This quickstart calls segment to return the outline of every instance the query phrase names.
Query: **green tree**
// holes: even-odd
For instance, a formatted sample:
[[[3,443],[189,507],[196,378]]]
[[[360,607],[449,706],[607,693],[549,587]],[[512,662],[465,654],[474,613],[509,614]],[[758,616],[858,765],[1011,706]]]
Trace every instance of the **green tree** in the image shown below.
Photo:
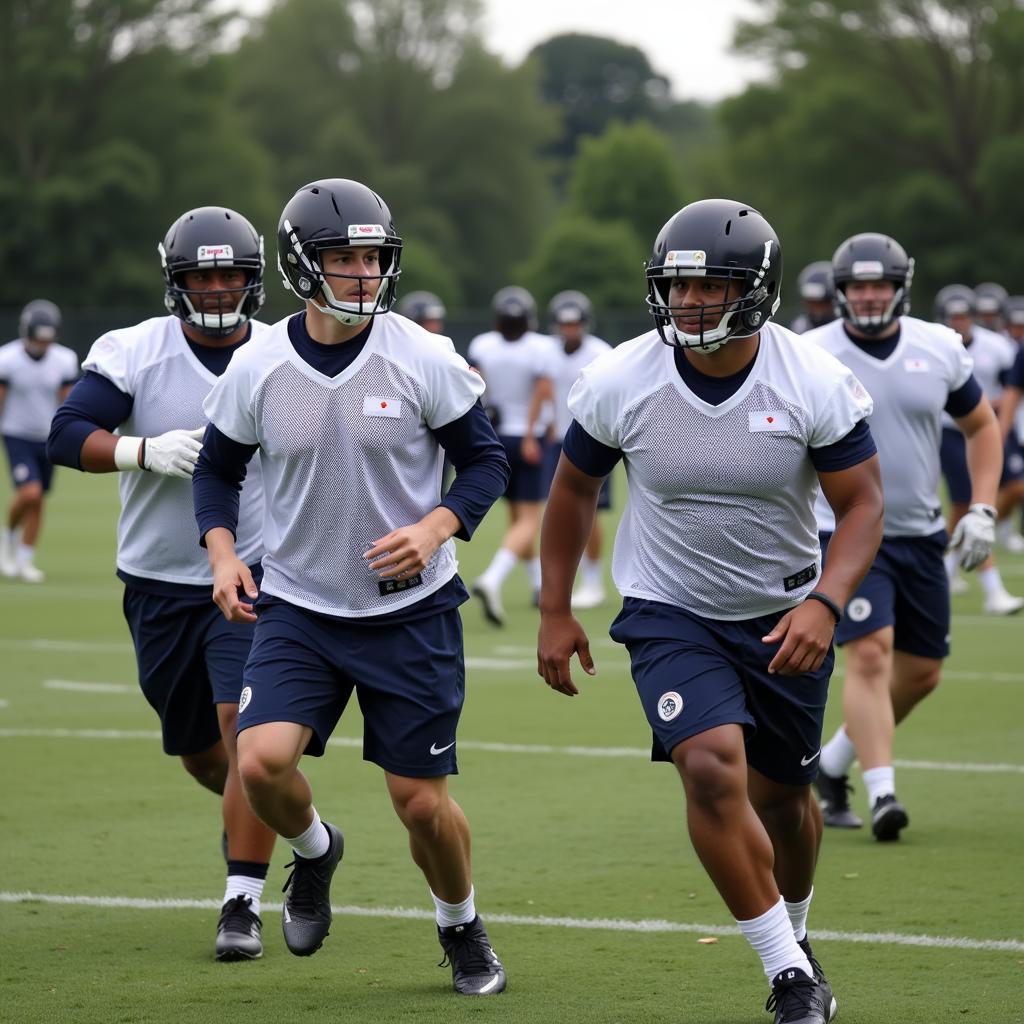
[[[260,183],[265,178],[262,152],[249,142],[231,111],[223,59],[215,54],[225,24],[211,0],[47,0],[15,0],[0,6],[0,91],[8,111],[0,130],[0,216],[5,226],[0,255],[0,304],[19,305],[27,294],[50,293],[65,303],[123,305],[156,301],[161,291],[154,248],[173,219],[189,207],[210,203],[232,204],[256,220],[270,207]]]
[[[716,161],[715,180],[735,196],[759,206],[781,232],[790,268],[829,255],[844,237],[861,230],[881,230],[898,238],[917,259],[916,289],[922,311],[936,289],[951,279],[999,279],[1014,292],[1024,290],[1024,272],[1008,252],[1024,228],[1024,211],[1018,184],[1024,117],[1024,13],[1013,0],[768,0],[763,22],[743,27],[736,38],[740,49],[768,59],[780,69],[774,84],[755,87],[719,106],[724,144]]]
[[[521,266],[518,277],[536,298],[542,310],[557,291],[576,289],[585,292],[597,308],[606,309],[641,309],[646,290],[643,266],[649,243],[642,242],[629,221],[610,219],[597,220],[583,215],[566,213],[552,224],[542,235],[530,259]]]
[[[626,221],[646,247],[652,244],[656,235],[667,219],[689,200],[669,140],[649,124],[640,122],[628,125],[614,121],[600,138],[582,140],[580,153],[573,165],[568,187],[570,209],[599,222]]]

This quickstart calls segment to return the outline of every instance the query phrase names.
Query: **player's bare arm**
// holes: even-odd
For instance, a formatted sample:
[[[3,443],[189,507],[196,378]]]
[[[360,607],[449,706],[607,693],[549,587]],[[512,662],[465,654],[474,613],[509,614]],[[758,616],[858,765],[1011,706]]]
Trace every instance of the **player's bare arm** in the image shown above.
[[[437,507],[416,523],[409,526],[400,528],[375,541],[372,546],[363,556],[370,564],[371,569],[383,579],[411,576],[425,568],[439,547],[456,534],[461,527],[458,517],[446,507]]]
[[[967,460],[972,486],[972,504],[981,503],[991,506],[995,504],[1003,462],[1003,441],[998,422],[989,401],[983,397],[971,412],[955,420],[965,437]]]
[[[829,546],[829,557],[816,591],[840,608],[844,607],[870,568],[882,539],[883,521],[883,498],[878,457],[874,457],[844,470],[819,473],[822,489],[836,515],[836,529]],[[769,665],[769,672],[784,675],[794,675],[818,670],[828,652],[837,620],[827,604],[820,600],[811,598],[784,615],[773,631],[764,638],[765,643],[782,643]]]
[[[254,612],[252,603],[258,595],[258,590],[248,566],[237,557],[235,550],[235,538],[232,532],[224,527],[215,527],[206,533],[205,538],[210,564],[213,571],[213,600],[229,622],[255,622],[257,617]],[[248,598],[248,602],[238,597],[240,589]]]
[[[553,405],[555,401],[555,396],[553,383],[550,377],[544,376],[538,378],[535,385],[527,417],[526,432],[521,445],[522,458],[533,465],[540,463],[543,456],[541,445],[535,436],[534,427],[543,407],[549,403]]]
[[[579,692],[571,677],[570,660],[574,653],[578,655],[582,669],[593,676],[596,672],[586,633],[571,611],[571,593],[576,571],[592,529],[602,478],[589,476],[577,468],[562,454],[549,495],[541,532],[541,559],[543,570],[540,603],[541,623],[538,638],[538,673],[552,689],[572,697]]]
[[[1001,437],[1004,443],[1009,436],[1014,424],[1014,418],[1022,396],[1021,390],[1009,384],[1004,391],[1000,401],[998,413],[998,420]]]

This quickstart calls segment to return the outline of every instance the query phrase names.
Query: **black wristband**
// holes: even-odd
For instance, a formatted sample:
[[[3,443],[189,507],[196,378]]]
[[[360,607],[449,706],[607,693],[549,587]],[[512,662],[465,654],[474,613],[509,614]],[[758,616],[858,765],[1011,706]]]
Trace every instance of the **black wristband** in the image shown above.
[[[820,591],[812,591],[806,595],[805,600],[815,600],[823,604],[827,607],[834,617],[837,626],[842,621],[843,613],[839,605],[829,597]]]
[[[146,438],[143,437],[140,444],[138,460],[141,469],[146,470],[145,460]]]

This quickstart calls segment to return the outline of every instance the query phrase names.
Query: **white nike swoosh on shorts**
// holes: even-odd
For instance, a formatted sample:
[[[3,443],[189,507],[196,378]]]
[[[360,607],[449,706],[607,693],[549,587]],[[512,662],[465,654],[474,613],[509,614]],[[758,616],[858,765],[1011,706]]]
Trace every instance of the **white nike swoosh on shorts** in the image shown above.
[[[807,766],[812,762],[819,756],[821,751],[820,750],[808,758],[801,758],[801,766]]]
[[[436,743],[431,745],[430,752],[433,755],[440,755],[454,746],[456,741],[453,741],[446,746],[439,748],[436,747]]]

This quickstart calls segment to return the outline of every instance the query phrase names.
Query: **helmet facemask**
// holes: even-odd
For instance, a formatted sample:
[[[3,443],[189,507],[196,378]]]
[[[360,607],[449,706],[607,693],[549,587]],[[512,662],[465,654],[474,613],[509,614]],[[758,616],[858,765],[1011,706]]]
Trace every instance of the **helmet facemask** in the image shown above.
[[[836,283],[835,303],[837,315],[867,336],[876,336],[882,333],[900,316],[905,314],[909,308],[909,293],[913,275],[914,260],[909,258],[905,276],[895,277],[884,276],[884,265],[878,260],[855,260],[852,265],[852,274],[849,280]],[[887,280],[894,284],[894,295],[882,311],[868,314],[856,314],[846,294],[846,287],[852,281],[868,281]]]
[[[772,243],[766,240],[763,263],[757,270],[743,267],[706,266],[706,253],[699,251],[667,251],[663,264],[647,266],[647,274],[649,285],[648,304],[661,339],[667,344],[708,354],[717,350],[730,340],[754,336],[778,309],[781,299],[777,293],[773,298],[763,282],[769,268]],[[677,278],[721,279],[730,283],[737,281],[743,285],[742,293],[723,302],[698,306],[676,306],[671,304],[670,294],[672,281]],[[683,330],[676,321],[685,318],[698,320],[696,331]],[[770,309],[766,316],[764,307],[770,301]]]
[[[287,219],[283,226],[291,246],[285,255],[298,284],[294,287],[284,267],[279,265],[286,287],[311,304],[320,312],[347,326],[364,325],[372,316],[389,311],[394,304],[400,271],[401,241],[387,234],[381,225],[349,225],[349,239],[329,238],[302,243]],[[379,273],[373,276],[324,272],[321,254],[325,251],[345,248],[376,248],[380,255]],[[331,280],[366,282],[378,280],[377,287],[371,299],[354,302],[339,300],[332,289]]]

